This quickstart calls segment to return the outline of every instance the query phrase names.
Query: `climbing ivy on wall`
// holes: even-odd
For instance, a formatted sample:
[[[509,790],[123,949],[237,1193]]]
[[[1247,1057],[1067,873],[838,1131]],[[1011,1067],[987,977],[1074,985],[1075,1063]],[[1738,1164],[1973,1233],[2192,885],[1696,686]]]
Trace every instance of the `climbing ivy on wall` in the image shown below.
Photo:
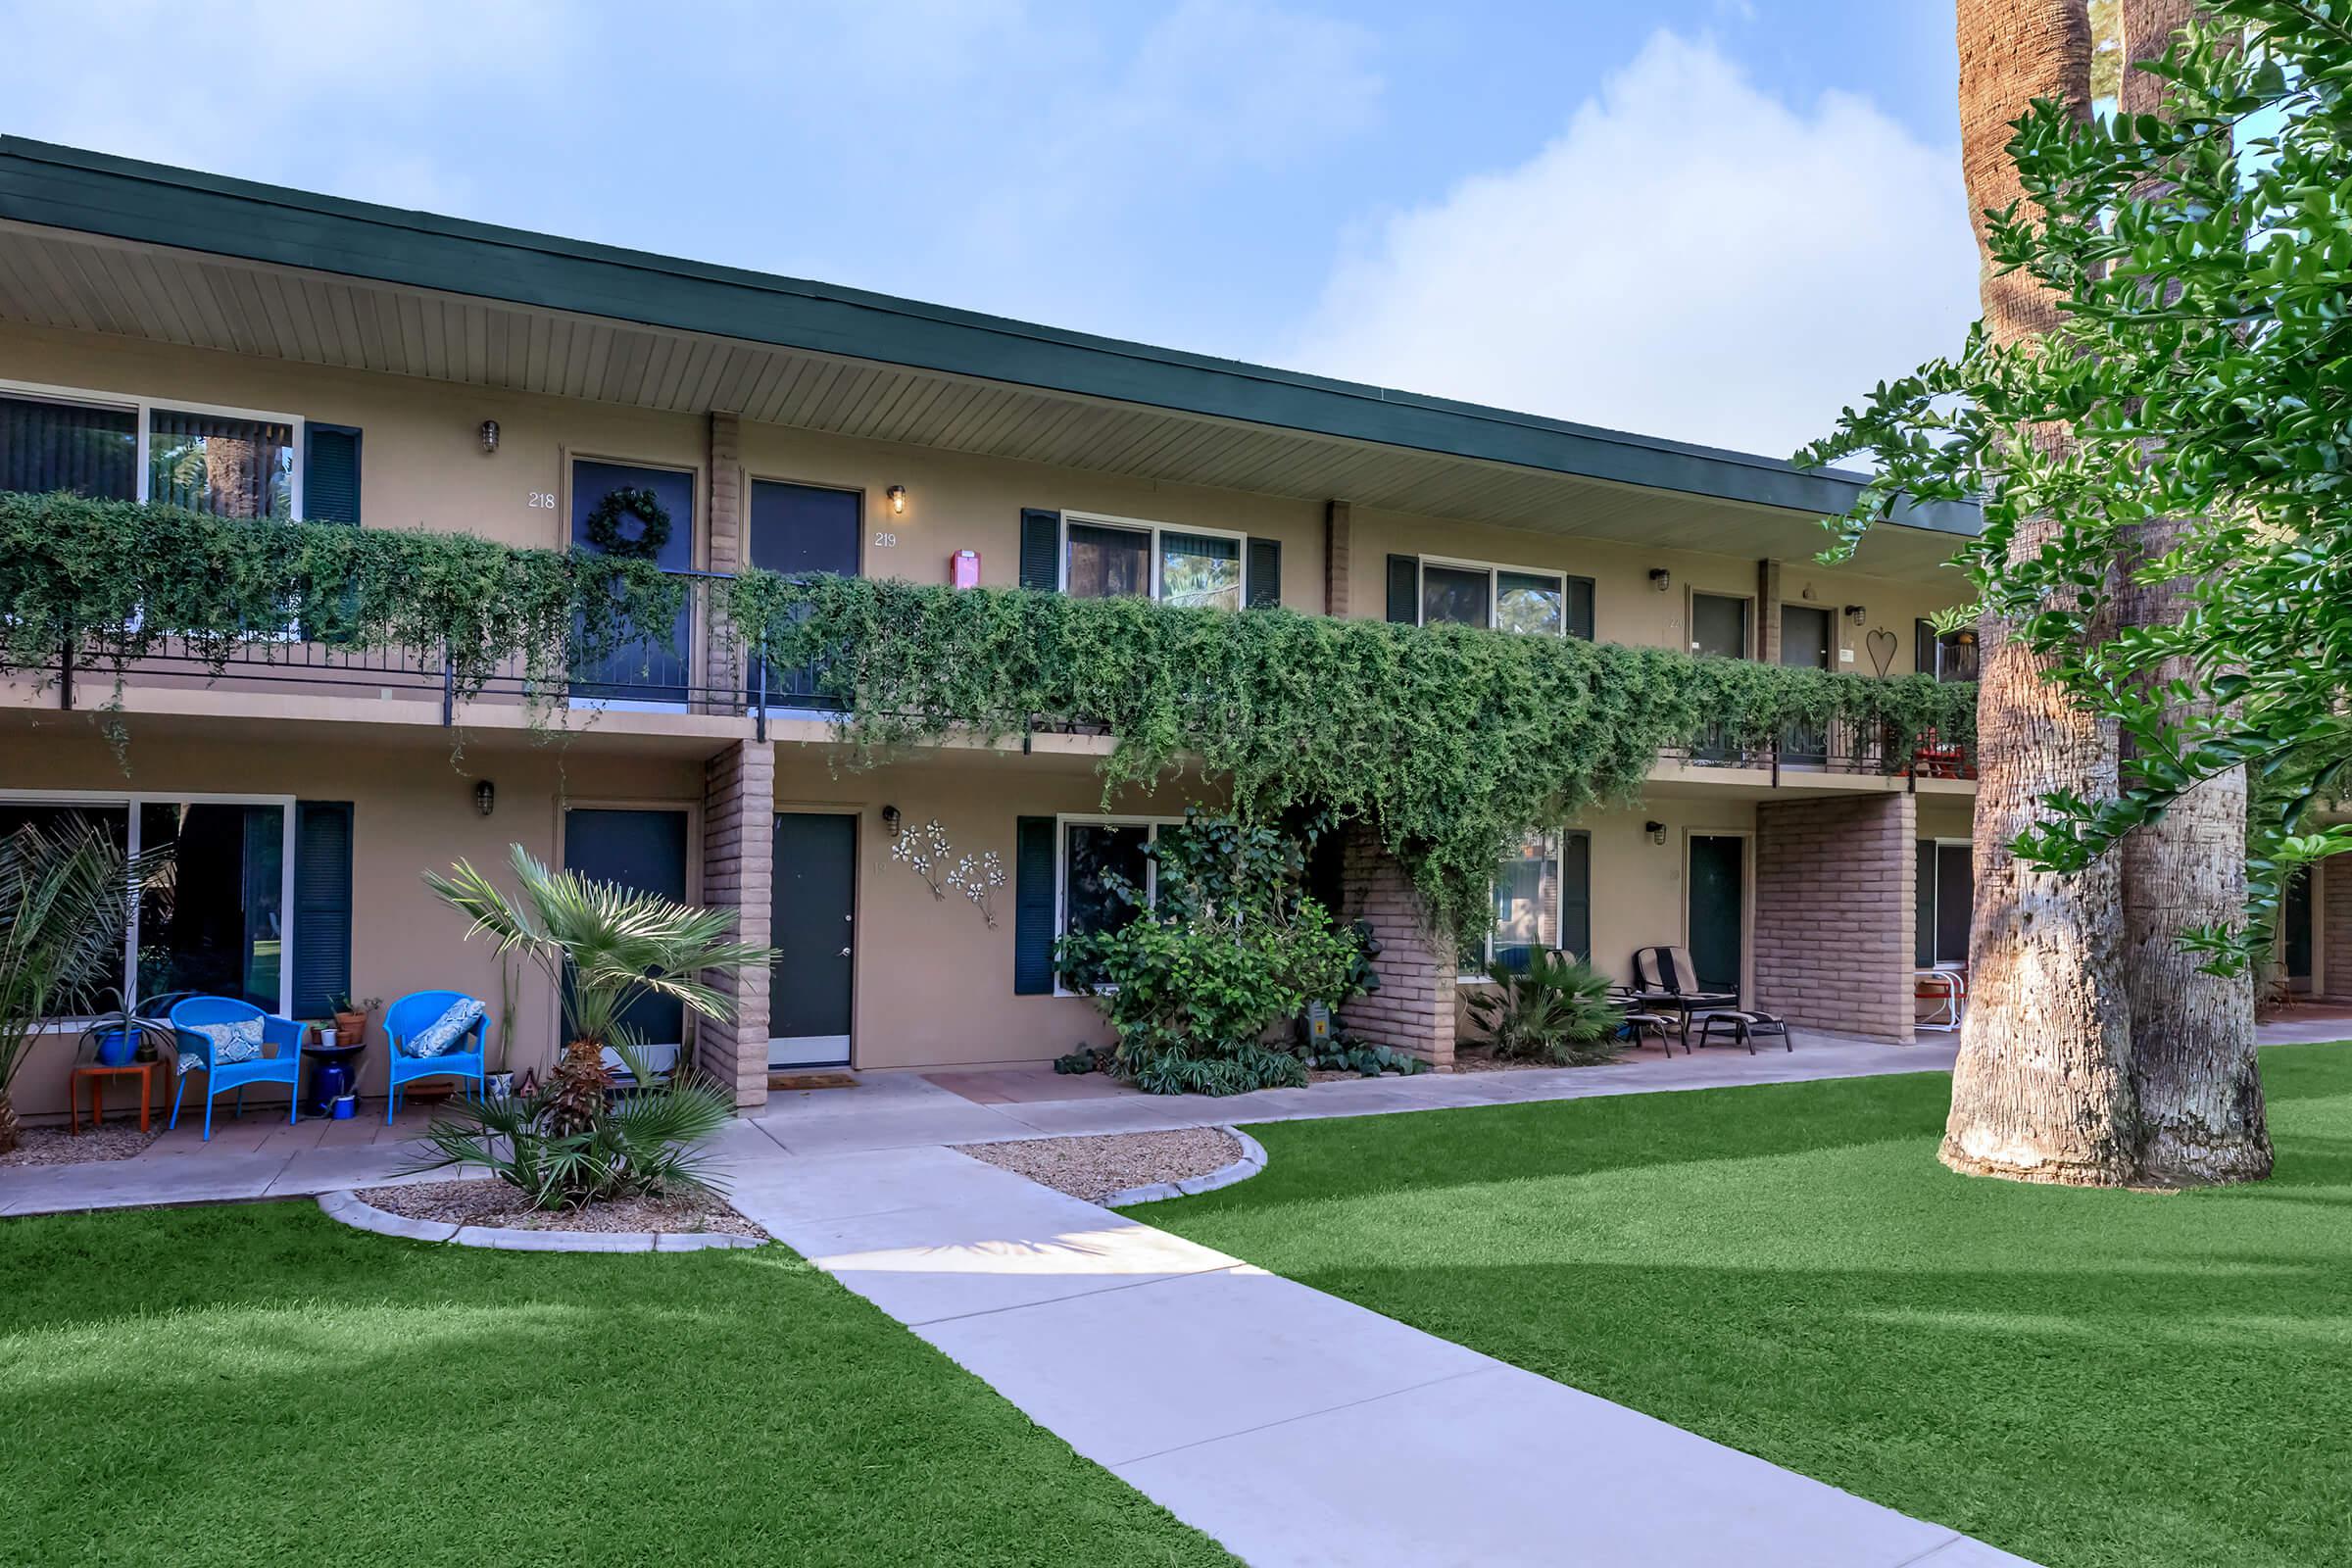
[[[1486,926],[1489,879],[1505,847],[1528,828],[1561,824],[1591,806],[1633,802],[1663,752],[1699,742],[1769,748],[1789,726],[1884,728],[1888,755],[1906,757],[1927,731],[1947,745],[1973,740],[1975,688],[1913,676],[1889,680],[1574,640],[1310,616],[1276,609],[1232,612],[1008,590],[949,590],[895,582],[746,572],[725,587],[728,620],[778,668],[815,667],[821,689],[842,704],[841,736],[860,761],[962,732],[1000,740],[1032,728],[1098,726],[1116,737],[1104,788],[1156,782],[1187,765],[1229,788],[1237,811],[1263,819],[1309,802],[1368,824],[1410,870],[1438,915],[1465,934]],[[642,636],[666,645],[688,588],[647,563],[582,552],[519,549],[458,533],[215,517],[165,507],[0,492],[0,674],[54,670],[70,636],[86,662],[117,671],[176,642],[217,670],[270,639],[448,655],[459,697],[518,675],[538,702],[561,702],[570,672]]]
[[[56,668],[69,635],[91,664],[114,669],[180,647],[216,671],[259,640],[295,634],[348,653],[406,648],[438,659],[446,648],[459,697],[474,696],[490,679],[521,677],[533,691],[559,701],[567,670],[642,636],[665,639],[685,599],[686,583],[644,563],[584,553],[513,548],[466,534],[254,519],[224,519],[164,506],[0,492],[0,672]]]
[[[843,705],[842,735],[865,760],[968,729],[999,740],[1031,726],[1101,725],[1116,737],[1105,786],[1155,781],[1196,759],[1204,775],[1229,782],[1238,810],[1265,815],[1310,801],[1370,824],[1410,870],[1438,915],[1465,934],[1486,928],[1490,879],[1504,848],[1530,827],[1562,824],[1590,806],[1633,802],[1661,753],[1706,738],[1740,747],[1773,746],[1788,726],[1885,726],[1891,755],[1906,756],[1929,730],[1945,744],[1973,740],[1975,688],[1917,676],[1888,680],[1640,648],[1452,627],[1411,627],[1264,610],[1238,613],[1010,590],[952,590],[887,581],[746,574],[731,586],[731,616],[783,666],[817,665],[820,687]]]

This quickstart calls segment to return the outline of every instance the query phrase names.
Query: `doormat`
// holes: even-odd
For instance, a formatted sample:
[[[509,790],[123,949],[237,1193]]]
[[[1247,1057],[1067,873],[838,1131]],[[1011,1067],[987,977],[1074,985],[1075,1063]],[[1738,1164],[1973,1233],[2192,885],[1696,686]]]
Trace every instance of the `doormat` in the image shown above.
[[[857,1087],[858,1080],[848,1072],[790,1073],[773,1072],[768,1075],[767,1086],[770,1091],[808,1090]]]

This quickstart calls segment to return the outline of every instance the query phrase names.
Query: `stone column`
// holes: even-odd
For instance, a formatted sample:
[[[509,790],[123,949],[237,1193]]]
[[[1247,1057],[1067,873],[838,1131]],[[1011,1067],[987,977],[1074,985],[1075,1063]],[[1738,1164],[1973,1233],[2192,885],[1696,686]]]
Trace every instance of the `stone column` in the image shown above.
[[[1432,932],[1425,904],[1405,871],[1370,829],[1358,823],[1348,828],[1343,845],[1342,919],[1367,921],[1383,950],[1375,961],[1382,989],[1349,1002],[1340,1012],[1341,1026],[1362,1040],[1414,1054],[1442,1069],[1452,1065],[1456,1012],[1456,964],[1451,938]]]
[[[1916,901],[1916,799],[1908,793],[1891,792],[1759,805],[1757,815],[1754,962],[1756,1006],[1797,1024],[1899,1044],[1913,1042]]]
[[[770,940],[773,838],[773,743],[739,742],[707,762],[703,830],[702,898],[704,905],[736,912],[738,939],[764,945]],[[770,972],[766,966],[715,972],[713,985],[736,1002],[737,1016],[729,1022],[699,1020],[696,1062],[702,1071],[731,1091],[738,1108],[758,1107],[766,1102]]]
[[[1350,605],[1349,580],[1351,542],[1351,505],[1345,501],[1327,501],[1325,527],[1325,613],[1335,617],[1347,617]]]
[[[709,416],[710,510],[708,570],[731,575],[748,563],[745,481],[740,457],[740,428],[737,415],[713,411]],[[724,612],[724,596],[719,584],[711,584],[707,616],[705,662],[710,709],[722,712],[738,712],[746,687],[746,666],[738,641]]]

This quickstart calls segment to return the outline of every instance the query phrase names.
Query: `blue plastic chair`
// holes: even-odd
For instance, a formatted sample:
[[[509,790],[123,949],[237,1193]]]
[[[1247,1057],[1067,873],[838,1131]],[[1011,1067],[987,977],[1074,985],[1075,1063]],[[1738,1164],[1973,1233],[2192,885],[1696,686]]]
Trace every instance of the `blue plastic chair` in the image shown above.
[[[235,1114],[241,1117],[243,1088],[254,1083],[283,1083],[289,1087],[289,1125],[297,1120],[303,1026],[238,1000],[213,996],[192,996],[173,1004],[168,1015],[176,1035],[181,1060],[195,1055],[202,1065],[188,1068],[174,1062],[176,1083],[169,1128],[175,1128],[187,1077],[199,1069],[207,1075],[204,1139],[209,1142],[214,1099],[223,1091],[236,1090]],[[220,1062],[215,1059],[215,1044],[209,1036],[194,1032],[194,1026],[240,1022],[260,1018],[265,1047],[274,1047],[277,1054],[242,1062]]]
[[[408,1053],[406,1042],[430,1026],[455,1004],[474,999],[453,991],[432,991],[410,994],[392,1003],[385,1013],[390,1088],[387,1097],[387,1125],[391,1124],[398,1105],[401,1084],[441,1075],[472,1080],[477,1098],[486,1095],[486,1035],[489,1022],[487,1012],[475,1020],[457,1046],[445,1054],[420,1057]],[[465,1049],[464,1042],[470,1038],[471,1050]]]

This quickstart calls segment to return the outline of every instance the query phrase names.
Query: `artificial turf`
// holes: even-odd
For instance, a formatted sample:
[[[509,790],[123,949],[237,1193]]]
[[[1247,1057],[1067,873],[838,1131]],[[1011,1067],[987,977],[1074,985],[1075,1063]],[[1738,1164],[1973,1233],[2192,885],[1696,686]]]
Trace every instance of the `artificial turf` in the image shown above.
[[[2352,1563],[2352,1045],[2280,1047],[2263,1054],[2278,1174],[2258,1186],[2173,1195],[2064,1189],[1957,1177],[1935,1161],[1950,1080],[1931,1074],[1263,1125],[1269,1169],[1250,1183],[1149,1209],[1151,1222],[1463,1344],[2055,1567]],[[1575,1469],[1574,1434],[1562,1433],[1559,1465]]]
[[[307,1204],[276,1204],[0,1221],[0,1564],[1231,1564],[1226,1553],[1029,1421],[971,1375],[784,1249],[641,1255],[509,1253],[389,1240],[345,1229]]]

